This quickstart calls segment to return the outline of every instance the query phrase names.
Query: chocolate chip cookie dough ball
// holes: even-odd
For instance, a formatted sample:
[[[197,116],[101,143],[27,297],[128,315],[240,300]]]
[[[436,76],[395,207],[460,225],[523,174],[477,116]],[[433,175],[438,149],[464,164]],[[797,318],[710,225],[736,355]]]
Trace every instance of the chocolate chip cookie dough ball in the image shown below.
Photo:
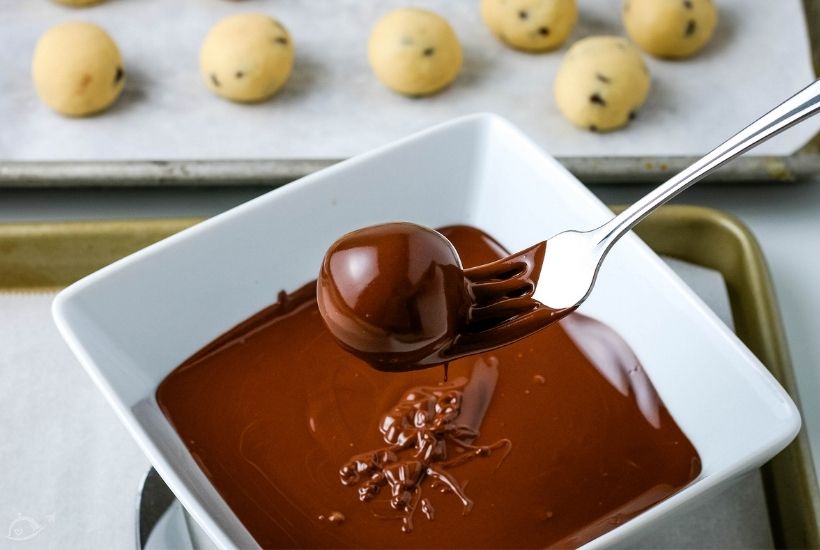
[[[371,32],[368,45],[369,63],[379,80],[394,91],[411,96],[429,95],[443,89],[456,78],[462,63],[462,49],[455,33],[446,20],[434,13],[425,10],[408,8],[393,11],[378,21]]]
[[[658,57],[675,58],[687,57],[699,51],[712,38],[717,22],[717,10],[712,0],[623,0],[623,19],[626,30],[631,39],[646,52]]]
[[[211,91],[227,99],[238,102],[260,102],[274,95],[287,81],[294,63],[294,51],[292,39],[284,26],[275,19],[263,14],[248,13],[230,16],[221,20],[207,34],[200,52],[200,68],[202,77]]]
[[[53,27],[40,38],[35,49],[32,65],[32,73],[34,85],[41,100],[57,112],[69,116],[87,116],[101,111],[112,105],[124,88],[125,76],[121,56],[116,44],[104,30],[95,24],[83,22],[68,22]]]
[[[594,131],[607,131],[623,126],[633,117],[646,98],[650,88],[650,77],[649,72],[638,50],[624,38],[608,36],[588,37],[574,44],[567,53],[557,73],[554,90],[558,108],[574,125]]]
[[[482,18],[491,32],[503,42],[516,49],[535,52],[551,50],[561,45],[570,34],[576,22],[578,14],[576,0],[482,0],[481,7]]]

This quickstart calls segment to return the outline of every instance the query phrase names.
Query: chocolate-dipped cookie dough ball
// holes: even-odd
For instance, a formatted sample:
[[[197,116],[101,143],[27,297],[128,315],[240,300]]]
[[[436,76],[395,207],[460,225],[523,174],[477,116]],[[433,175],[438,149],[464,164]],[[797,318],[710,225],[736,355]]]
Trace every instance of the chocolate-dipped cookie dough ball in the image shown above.
[[[68,22],[53,27],[42,36],[36,45],[32,65],[32,76],[37,93],[44,103],[59,113],[69,116],[87,116],[101,111],[112,105],[124,88],[125,76],[121,56],[116,44],[104,30],[95,24],[83,22]]]
[[[429,95],[441,90],[453,81],[462,66],[462,50],[456,35],[446,20],[434,13],[425,10],[408,8],[393,11],[378,21],[371,32],[368,47],[368,58],[373,71],[381,82],[396,92],[413,96]]]
[[[712,0],[623,0],[623,19],[626,30],[631,39],[643,50],[657,57],[678,58],[691,56],[705,46],[712,36],[717,24],[717,10]]]
[[[583,39],[572,46],[566,55],[557,73],[554,90],[558,108],[574,125],[594,131],[604,131],[616,129],[626,124],[644,102],[650,89],[650,77],[649,72],[637,49],[624,38],[609,36],[597,36]]]
[[[200,50],[200,68],[202,77],[209,89],[224,98],[238,102],[261,102],[273,96],[287,81],[294,63],[294,49],[292,40],[288,32],[282,24],[266,14],[246,13],[226,17],[216,24],[207,35]]]
[[[450,346],[466,320],[470,300],[459,256],[450,242],[438,232],[415,224],[398,222],[368,227],[346,234],[332,245],[325,256],[317,283],[317,304],[329,330],[344,348],[381,370],[404,370],[408,366],[436,360]]]
[[[578,13],[576,0],[482,0],[481,7],[482,18],[487,26],[495,36],[508,45],[517,49],[536,52],[551,50],[561,45],[570,34],[576,22]]]

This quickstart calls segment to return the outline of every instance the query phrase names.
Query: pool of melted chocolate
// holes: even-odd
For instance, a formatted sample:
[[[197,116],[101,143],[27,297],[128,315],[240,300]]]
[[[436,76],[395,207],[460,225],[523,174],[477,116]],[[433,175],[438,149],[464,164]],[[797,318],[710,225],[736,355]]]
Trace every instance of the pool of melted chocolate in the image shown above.
[[[450,362],[447,383],[440,369],[394,373],[379,372],[340,348],[323,323],[316,304],[314,283],[310,283],[250,318],[192,356],[166,378],[157,389],[158,403],[208,478],[262,547],[516,547],[579,546],[618,526],[684,487],[700,473],[699,455],[667,411],[629,346],[606,325],[577,313],[541,331],[500,349]],[[455,245],[465,267],[487,263],[507,254],[499,244],[476,228],[456,226],[439,230]]]

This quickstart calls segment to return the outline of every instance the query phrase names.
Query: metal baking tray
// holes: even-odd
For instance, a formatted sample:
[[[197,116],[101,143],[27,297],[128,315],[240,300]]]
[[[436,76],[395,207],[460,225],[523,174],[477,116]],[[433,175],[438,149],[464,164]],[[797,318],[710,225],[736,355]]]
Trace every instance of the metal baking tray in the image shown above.
[[[111,187],[261,186],[276,187],[342,160],[338,158],[280,159],[249,160],[161,160],[83,161],[0,161],[0,188]],[[697,160],[692,157],[619,157],[559,156],[559,161],[585,183],[652,183],[661,181]],[[712,181],[753,181],[784,182],[810,179],[820,174],[820,135],[815,135],[811,141],[794,154],[787,156],[745,156],[722,168],[711,177]],[[816,0],[802,0],[809,32],[815,73],[820,72],[820,3]]]
[[[750,231],[736,219],[719,211],[698,207],[675,205],[661,208],[639,226],[637,233],[658,253],[719,271],[725,279],[731,303],[736,333],[770,370],[799,405],[796,384],[770,277],[760,248]],[[124,256],[196,223],[198,218],[178,219],[9,224],[0,225],[0,291],[27,292],[59,289]],[[820,548],[820,497],[806,434],[804,428],[793,443],[761,469],[774,543],[777,548]]]
[[[775,296],[773,286],[763,253],[756,239],[749,229],[735,217],[713,209],[690,206],[665,206],[643,222],[634,230],[655,252],[716,270],[723,275],[729,294],[736,334],[763,363],[800,406],[797,385]],[[807,434],[804,426],[793,443],[761,468],[775,548],[820,548],[820,497]]]

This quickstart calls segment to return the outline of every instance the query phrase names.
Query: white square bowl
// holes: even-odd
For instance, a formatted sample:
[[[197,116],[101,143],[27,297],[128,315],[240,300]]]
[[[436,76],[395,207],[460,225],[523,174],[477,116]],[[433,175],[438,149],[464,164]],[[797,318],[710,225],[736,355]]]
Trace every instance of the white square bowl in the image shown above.
[[[53,305],[54,318],[65,339],[168,485],[219,547],[256,547],[255,542],[208,481],[158,407],[154,395],[161,380],[191,354],[244,319],[275,301],[280,289],[294,290],[316,277],[325,249],[341,234],[361,226],[393,220],[408,220],[435,227],[452,224],[470,224],[486,231],[511,250],[518,250],[566,228],[593,228],[609,218],[612,213],[575,178],[507,122],[493,115],[474,115],[439,126],[303,178],[114,263],[59,293]],[[791,399],[747,348],[638,238],[631,234],[615,247],[604,265],[594,291],[582,311],[610,325],[630,343],[671,413],[699,451],[703,467],[701,475],[683,490],[588,544],[596,548],[626,541],[701,498],[729,480],[765,462],[793,440],[800,427],[800,417]]]

